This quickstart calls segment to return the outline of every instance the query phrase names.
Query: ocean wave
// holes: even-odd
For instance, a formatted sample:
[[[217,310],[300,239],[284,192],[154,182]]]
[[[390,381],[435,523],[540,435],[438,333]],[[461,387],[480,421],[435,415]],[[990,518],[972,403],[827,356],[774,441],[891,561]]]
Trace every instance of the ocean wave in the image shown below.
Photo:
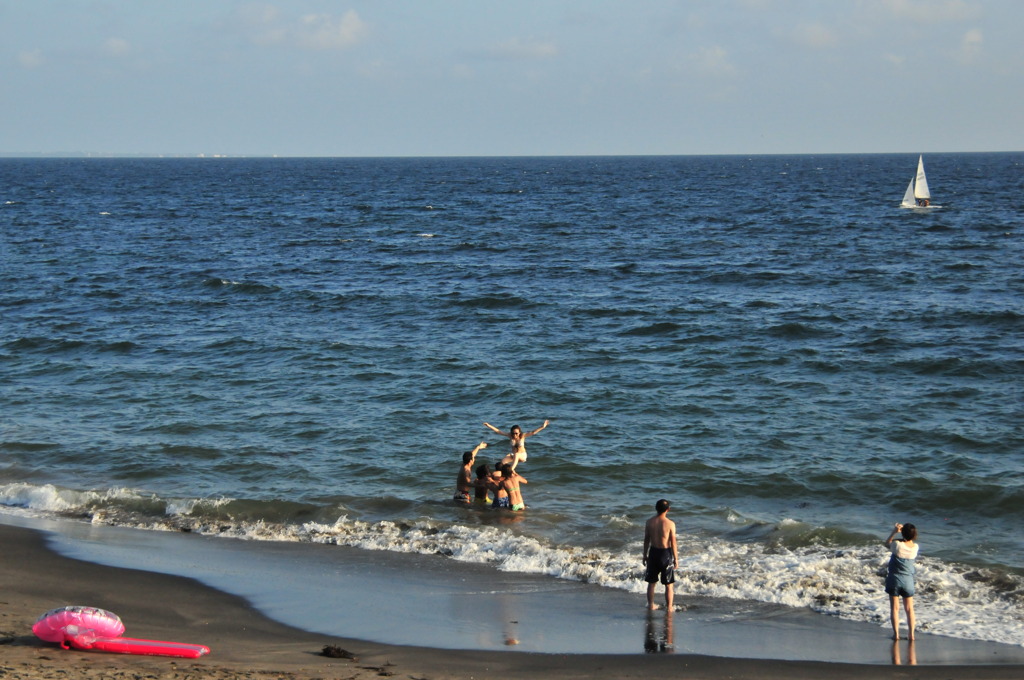
[[[254,293],[259,295],[279,293],[282,289],[279,286],[250,281],[237,281],[230,279],[218,277],[209,277],[203,280],[203,285],[212,289],[223,289],[231,292],[246,293]]]
[[[462,562],[488,565],[503,571],[544,575],[640,593],[646,589],[638,559],[639,540],[620,548],[559,544],[524,533],[517,525],[500,522],[524,517],[482,511],[466,511],[496,519],[495,524],[463,523],[426,518],[367,521],[351,518],[343,506],[273,501],[194,498],[165,499],[131,489],[117,488],[101,491],[82,491],[19,482],[0,486],[0,505],[6,509],[146,530],[181,531],[256,541],[286,541],[348,546],[368,550],[440,555]],[[676,573],[677,599],[701,596],[772,603],[811,610],[848,619],[888,625],[888,601],[882,589],[888,555],[879,543],[795,521],[750,524],[736,516],[737,531],[727,539],[698,534],[679,534],[680,561]],[[939,635],[1024,645],[1024,579],[1004,570],[950,563],[930,556],[918,559],[918,629]],[[640,531],[627,517],[610,517],[607,522],[630,536]]]
[[[645,311],[634,308],[626,308],[619,306],[608,306],[606,307],[582,307],[571,309],[568,313],[573,316],[578,316],[602,318],[606,317],[615,320],[629,317],[646,315]]]
[[[769,327],[766,333],[770,336],[785,339],[805,339],[826,337],[831,334],[822,329],[809,324],[797,322],[788,322]]]
[[[1006,362],[988,359],[982,360],[968,360],[958,357],[923,357],[915,359],[894,362],[894,367],[922,376],[936,376],[978,378],[1003,375],[1010,365]]]
[[[139,345],[130,341],[101,341],[71,340],[60,338],[38,337],[23,337],[8,341],[3,345],[5,349],[18,352],[36,352],[49,355],[84,353],[102,353],[127,354],[134,350],[139,349]]]
[[[31,453],[35,452],[55,450],[60,448],[60,445],[50,442],[33,442],[11,441],[0,442],[0,450],[11,452],[27,452]]]
[[[758,286],[793,277],[795,273],[787,271],[740,271],[732,270],[707,274],[703,279],[707,284],[726,285],[736,284]]]
[[[455,295],[450,295],[447,299],[448,303],[458,307],[493,310],[510,308],[529,307],[535,304],[529,300],[519,296],[511,294],[495,294],[493,295],[465,298]]]
[[[666,335],[671,334],[681,329],[682,325],[672,322],[659,322],[653,324],[635,327],[622,331],[620,335],[627,336],[638,336],[642,337],[651,336]]]

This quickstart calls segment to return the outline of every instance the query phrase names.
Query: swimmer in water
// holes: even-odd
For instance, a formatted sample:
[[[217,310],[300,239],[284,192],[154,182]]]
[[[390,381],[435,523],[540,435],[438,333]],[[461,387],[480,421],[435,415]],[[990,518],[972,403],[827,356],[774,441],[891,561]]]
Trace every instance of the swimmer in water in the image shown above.
[[[476,478],[474,482],[475,493],[474,502],[481,505],[489,505],[493,502],[488,496],[489,484],[492,474],[487,464],[484,463],[477,466],[476,471]]]
[[[492,509],[510,509],[510,498],[505,486],[504,481],[505,476],[504,472],[506,468],[505,464],[499,463],[496,470],[492,473],[491,477],[487,483],[489,489],[493,492],[494,498],[492,504]]]
[[[472,479],[472,468],[474,464],[477,453],[482,449],[487,447],[486,442],[482,442],[471,451],[463,453],[462,464],[457,476],[457,489],[454,496],[454,500],[459,503],[469,504],[471,501],[470,491],[474,489],[475,485]]]
[[[510,452],[502,459],[501,463],[511,465],[513,472],[519,463],[527,460],[527,453],[525,447],[525,439],[538,433],[548,426],[549,421],[545,420],[543,424],[538,428],[532,431],[524,433],[518,425],[514,425],[508,433],[502,431],[490,424],[485,422],[484,426],[496,433],[509,439],[511,448]]]
[[[520,511],[526,508],[521,494],[520,485],[528,483],[526,479],[514,471],[509,464],[502,468],[503,477],[499,484],[502,489],[508,494],[508,509],[515,511]]]

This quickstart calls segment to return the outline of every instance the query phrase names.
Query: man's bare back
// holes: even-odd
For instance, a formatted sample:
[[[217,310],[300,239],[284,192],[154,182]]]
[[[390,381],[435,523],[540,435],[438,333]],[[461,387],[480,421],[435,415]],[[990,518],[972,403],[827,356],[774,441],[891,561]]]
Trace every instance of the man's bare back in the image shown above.
[[[656,507],[657,514],[646,522],[643,547],[643,563],[646,568],[644,579],[648,583],[647,598],[648,608],[652,610],[657,608],[654,602],[654,593],[657,582],[661,581],[665,587],[666,606],[670,612],[673,608],[674,596],[673,588],[675,567],[678,563],[678,553],[675,523],[667,517],[670,506],[669,501],[662,499],[657,502]]]
[[[675,523],[671,520],[667,518],[666,514],[659,514],[647,520],[645,530],[648,546],[663,549],[671,548],[675,549]]]

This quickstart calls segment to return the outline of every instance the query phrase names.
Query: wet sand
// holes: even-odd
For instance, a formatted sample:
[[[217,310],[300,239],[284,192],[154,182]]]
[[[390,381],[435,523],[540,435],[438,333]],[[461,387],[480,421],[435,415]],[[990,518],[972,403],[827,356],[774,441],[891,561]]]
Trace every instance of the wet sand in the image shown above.
[[[64,675],[87,678],[239,678],[352,679],[395,677],[419,680],[453,678],[623,678],[648,676],[677,678],[855,678],[921,677],[1010,679],[1024,677],[1024,665],[955,664],[907,666],[734,658],[681,653],[677,638],[676,653],[595,654],[549,654],[515,651],[473,651],[386,644],[305,631],[267,618],[240,597],[216,590],[189,578],[100,565],[64,557],[49,549],[43,533],[0,523],[0,677],[18,680],[53,678]],[[197,660],[122,655],[66,650],[34,638],[31,626],[44,611],[71,604],[97,606],[117,613],[127,625],[125,636],[206,644],[212,653]],[[777,637],[781,646],[790,646],[809,626],[792,621],[758,627],[764,637]],[[648,628],[647,644],[654,648],[665,641],[665,613],[650,616],[629,614]],[[884,639],[876,643],[880,649],[897,650],[900,663],[911,663],[909,643],[892,644]],[[329,644],[350,652],[356,659],[328,658],[320,652]],[[914,650],[921,658],[944,639],[934,637]],[[587,636],[587,622],[584,618],[566,634]],[[735,627],[724,627],[719,633],[737,635]]]

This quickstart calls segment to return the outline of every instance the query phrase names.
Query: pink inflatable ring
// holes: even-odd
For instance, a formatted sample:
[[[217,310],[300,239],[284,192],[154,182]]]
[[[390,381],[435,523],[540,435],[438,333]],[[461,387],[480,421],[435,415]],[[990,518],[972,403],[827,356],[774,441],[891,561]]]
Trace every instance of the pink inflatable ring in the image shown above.
[[[65,649],[90,650],[129,654],[155,655],[181,657],[194,659],[211,652],[205,645],[129,638],[122,637],[125,628],[120,618],[111,612],[94,607],[68,606],[45,612],[33,626],[33,631],[37,637],[45,641],[58,643]]]
[[[33,626],[32,630],[37,637],[45,641],[59,643],[66,648],[66,641],[70,634],[75,635],[91,630],[93,636],[114,638],[119,637],[124,633],[125,627],[120,618],[111,612],[99,608],[80,606],[67,606],[49,611],[42,615]]]

